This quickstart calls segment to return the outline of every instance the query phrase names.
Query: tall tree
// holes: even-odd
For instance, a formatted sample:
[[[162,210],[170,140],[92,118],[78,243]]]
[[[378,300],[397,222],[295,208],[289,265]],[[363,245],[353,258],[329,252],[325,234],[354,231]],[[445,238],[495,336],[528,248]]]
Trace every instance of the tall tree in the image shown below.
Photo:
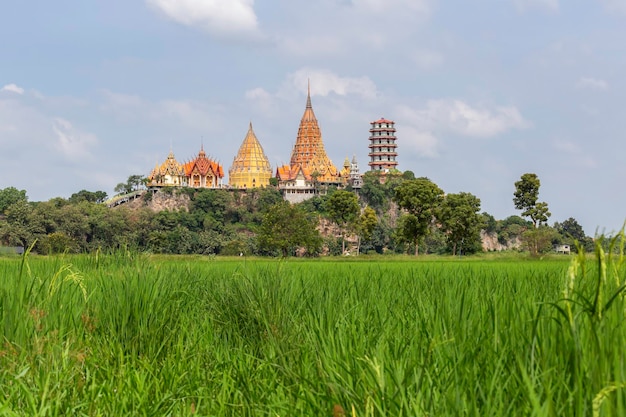
[[[587,237],[581,225],[573,218],[571,217],[561,223],[555,223],[554,228],[562,235],[567,238],[573,239],[582,242]]]
[[[419,255],[419,242],[428,232],[430,223],[435,219],[435,215],[443,200],[444,192],[434,183],[427,178],[416,178],[418,179],[405,181],[395,188],[394,201],[403,209],[408,213],[402,217],[399,225],[400,229],[400,236],[415,244],[415,255]]]
[[[340,228],[342,240],[342,254],[345,253],[345,237],[347,230],[354,226],[359,214],[360,210],[358,202],[358,198],[355,193],[343,190],[336,190],[329,198],[325,204],[329,219],[335,223]]]
[[[7,208],[11,205],[19,201],[27,202],[27,196],[25,190],[19,190],[14,187],[8,187],[0,190],[0,214],[4,214]]]
[[[264,216],[257,238],[260,249],[267,253],[278,251],[285,257],[295,252],[295,250],[301,247],[305,248],[309,254],[315,254],[321,246],[322,241],[319,232],[316,228],[316,222],[305,213],[300,207],[292,205],[289,202],[283,201],[271,207]]]
[[[449,194],[445,196],[438,217],[453,255],[456,255],[458,249],[461,244],[465,247],[475,247],[476,243],[480,241],[480,231],[483,224],[483,217],[479,214],[480,208],[480,199],[470,193],[462,192],[457,194]]]
[[[373,233],[379,222],[379,220],[376,214],[375,210],[368,206],[366,206],[361,214],[358,219],[357,224],[357,231],[359,239],[358,242],[357,255],[360,251],[361,243],[362,240],[367,242],[372,239]]]
[[[546,223],[551,214],[548,209],[547,203],[543,202],[537,202],[539,194],[540,181],[537,175],[533,173],[527,173],[522,175],[520,180],[515,182],[514,203],[516,209],[523,210],[522,215],[531,219],[534,228]]]

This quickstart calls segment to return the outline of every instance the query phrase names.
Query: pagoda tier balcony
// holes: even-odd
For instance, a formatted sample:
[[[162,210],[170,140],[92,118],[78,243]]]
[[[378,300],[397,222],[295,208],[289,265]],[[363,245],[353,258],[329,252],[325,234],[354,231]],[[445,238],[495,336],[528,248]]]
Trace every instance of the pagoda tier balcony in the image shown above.
[[[385,148],[383,147],[390,148],[397,148],[397,144],[393,143],[388,143],[390,144],[371,144],[367,147],[372,148]]]
[[[371,152],[368,154],[369,156],[376,155],[397,155],[397,152],[393,151],[374,151],[376,152]]]
[[[396,168],[398,164],[369,164],[372,170],[379,170],[381,171],[387,169],[392,169]]]
[[[372,133],[375,132],[380,132],[384,131],[389,132],[396,132],[396,129],[394,128],[372,128],[368,131]]]
[[[394,141],[398,139],[396,136],[372,136],[370,137],[369,138],[370,143],[371,142],[379,140],[392,140]]]
[[[372,155],[370,158],[370,162],[378,162],[391,161],[395,161],[396,159],[395,160],[396,155]],[[381,157],[381,159],[378,159],[378,157]]]

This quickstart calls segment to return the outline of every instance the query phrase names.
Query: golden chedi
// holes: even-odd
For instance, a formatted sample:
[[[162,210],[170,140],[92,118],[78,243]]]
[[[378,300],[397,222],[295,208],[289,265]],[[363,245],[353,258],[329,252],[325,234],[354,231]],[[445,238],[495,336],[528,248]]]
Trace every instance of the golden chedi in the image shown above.
[[[247,189],[268,186],[272,175],[272,170],[268,159],[263,149],[252,128],[252,123],[250,123],[249,129],[243,142],[229,170],[229,186],[235,188]]]

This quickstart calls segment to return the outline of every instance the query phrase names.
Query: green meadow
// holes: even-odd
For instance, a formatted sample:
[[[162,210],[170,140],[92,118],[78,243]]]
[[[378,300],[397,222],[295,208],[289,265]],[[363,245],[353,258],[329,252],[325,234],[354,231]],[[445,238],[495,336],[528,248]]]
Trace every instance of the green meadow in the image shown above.
[[[33,256],[0,258],[0,415],[13,416],[571,416],[626,416],[626,341],[623,258],[598,249],[593,257],[577,256],[537,260],[492,257],[462,258],[347,258],[329,260],[166,257],[127,253],[43,257]]]

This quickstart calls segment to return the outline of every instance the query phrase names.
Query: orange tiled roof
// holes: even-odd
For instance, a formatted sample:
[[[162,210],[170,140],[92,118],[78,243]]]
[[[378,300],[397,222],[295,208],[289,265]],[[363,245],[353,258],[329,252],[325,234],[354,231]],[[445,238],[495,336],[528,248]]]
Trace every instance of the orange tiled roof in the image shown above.
[[[196,158],[184,164],[185,175],[189,178],[196,168],[200,175],[206,175],[210,172],[212,172],[216,178],[224,178],[224,173],[222,165],[211,159],[207,157],[205,152],[202,147],[200,151]]]
[[[380,119],[376,121],[370,123],[377,123],[375,124],[384,123],[395,123],[393,122],[394,121],[388,120],[383,117],[383,118]]]

